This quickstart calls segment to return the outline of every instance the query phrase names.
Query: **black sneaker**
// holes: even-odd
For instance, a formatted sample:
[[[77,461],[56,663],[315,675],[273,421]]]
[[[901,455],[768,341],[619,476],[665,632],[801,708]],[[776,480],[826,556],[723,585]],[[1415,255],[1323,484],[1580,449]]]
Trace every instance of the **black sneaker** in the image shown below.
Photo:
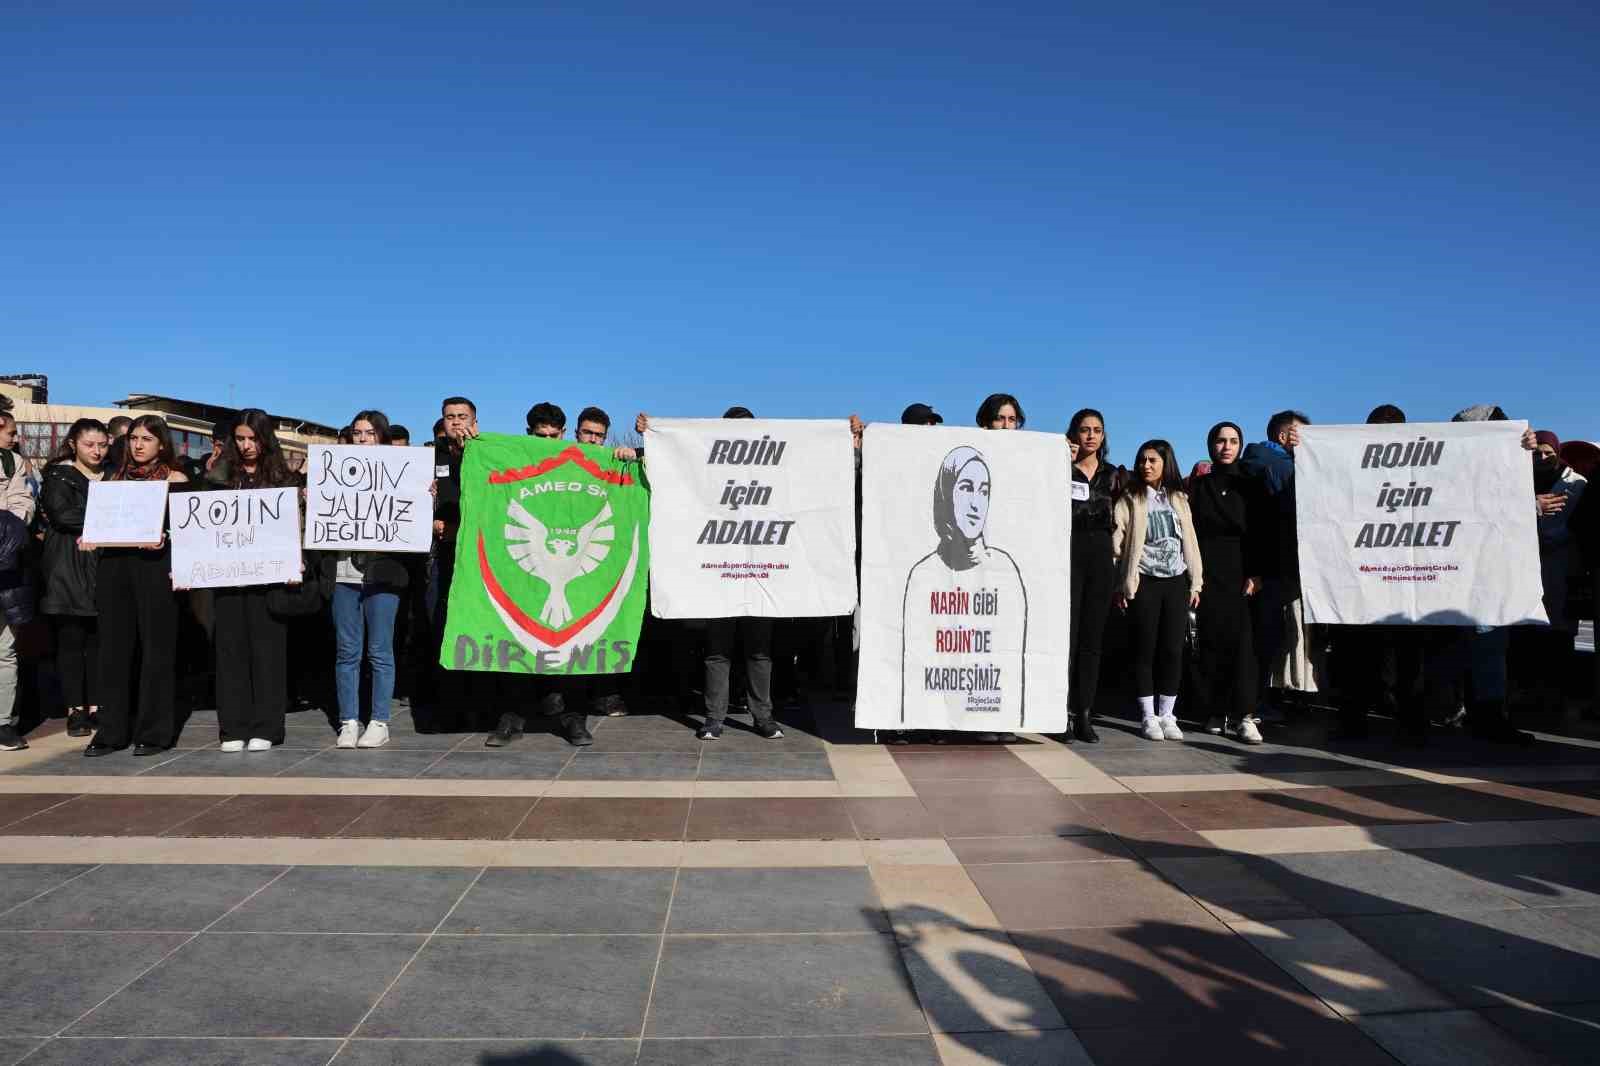
[[[754,727],[755,733],[765,739],[773,740],[784,738],[784,733],[774,720],[769,720],[765,722],[757,722]]]
[[[720,739],[723,729],[721,722],[715,722],[707,721],[698,731],[696,735],[697,739],[704,741]]]
[[[10,751],[28,749],[28,744],[12,725],[0,725],[0,751]]]
[[[508,712],[501,715],[495,730],[486,737],[485,746],[495,747],[508,745],[523,735],[525,722],[522,716]]]
[[[594,738],[587,725],[586,715],[581,714],[567,716],[562,720],[560,728],[561,735],[572,745],[576,747],[591,746],[594,742]]]

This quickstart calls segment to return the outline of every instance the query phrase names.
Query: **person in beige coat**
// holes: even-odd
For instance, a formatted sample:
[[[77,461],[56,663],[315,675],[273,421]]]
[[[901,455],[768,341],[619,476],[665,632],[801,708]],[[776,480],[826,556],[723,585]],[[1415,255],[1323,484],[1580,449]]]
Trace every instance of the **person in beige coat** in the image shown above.
[[[1134,475],[1115,505],[1113,547],[1118,573],[1117,604],[1128,613],[1133,647],[1134,688],[1142,713],[1142,733],[1148,740],[1183,740],[1175,712],[1189,610],[1198,606],[1203,584],[1202,563],[1190,508],[1173,448],[1163,439],[1142,443],[1135,456]]]

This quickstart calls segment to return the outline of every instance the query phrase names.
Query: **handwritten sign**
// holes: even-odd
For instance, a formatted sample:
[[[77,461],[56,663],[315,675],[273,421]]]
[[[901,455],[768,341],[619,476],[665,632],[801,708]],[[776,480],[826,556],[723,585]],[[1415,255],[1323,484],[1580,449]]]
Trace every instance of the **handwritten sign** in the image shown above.
[[[176,588],[205,588],[279,584],[301,580],[298,488],[288,488],[181,493],[171,497],[170,515],[173,583]]]
[[[433,473],[428,452],[410,447],[343,445],[311,445],[308,450],[308,500],[304,547],[324,550],[354,551],[427,552],[432,546],[432,500],[430,489]]]
[[[149,545],[161,542],[169,483],[162,481],[93,481],[89,483],[88,499],[83,532],[81,538],[84,543],[102,546]]]

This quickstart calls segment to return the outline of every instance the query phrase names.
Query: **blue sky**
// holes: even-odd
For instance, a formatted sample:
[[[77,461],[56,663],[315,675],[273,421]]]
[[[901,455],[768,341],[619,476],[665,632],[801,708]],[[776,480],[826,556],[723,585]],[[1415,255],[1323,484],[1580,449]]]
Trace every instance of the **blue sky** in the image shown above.
[[[1600,277],[1600,15],[1592,4],[942,4],[753,4],[279,3],[7,3],[0,41],[0,369],[46,371],[59,402],[104,403],[136,390],[259,406],[337,424],[372,404],[421,431],[452,391],[476,398],[484,428],[516,431],[533,401],[702,416],[741,402],[761,415],[893,419],[912,400],[966,422],[988,391],[1019,394],[1033,428],[1059,430],[1079,405],[1104,409],[1118,462],[1146,435],[1169,436],[1188,466],[1211,422],[1230,417],[1257,437],[1272,409],[1302,406],[1318,421],[1359,421],[1376,402],[1398,402],[1418,421],[1487,401],[1569,436],[1600,437],[1595,399]]]

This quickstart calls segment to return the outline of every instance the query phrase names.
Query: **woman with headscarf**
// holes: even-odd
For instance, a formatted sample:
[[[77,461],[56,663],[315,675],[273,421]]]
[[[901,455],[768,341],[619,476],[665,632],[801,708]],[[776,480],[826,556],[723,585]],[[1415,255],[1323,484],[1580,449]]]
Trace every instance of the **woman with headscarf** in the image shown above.
[[[1242,449],[1242,431],[1236,423],[1224,421],[1212,426],[1207,435],[1209,470],[1189,480],[1189,504],[1208,588],[1197,609],[1194,662],[1195,694],[1208,716],[1207,732],[1228,733],[1247,744],[1261,744],[1261,735],[1251,716],[1255,705],[1255,668],[1251,632],[1250,599],[1260,586],[1256,544],[1250,536],[1248,482],[1239,472],[1237,460]]]
[[[981,452],[962,445],[947,453],[934,478],[931,519],[938,545],[909,570],[904,597],[902,718],[908,706],[932,704],[944,711],[944,729],[980,729],[986,735],[1025,726],[1025,661],[1028,607],[1025,587],[1017,564],[1007,552],[988,543],[985,534],[990,509],[991,473]]]

